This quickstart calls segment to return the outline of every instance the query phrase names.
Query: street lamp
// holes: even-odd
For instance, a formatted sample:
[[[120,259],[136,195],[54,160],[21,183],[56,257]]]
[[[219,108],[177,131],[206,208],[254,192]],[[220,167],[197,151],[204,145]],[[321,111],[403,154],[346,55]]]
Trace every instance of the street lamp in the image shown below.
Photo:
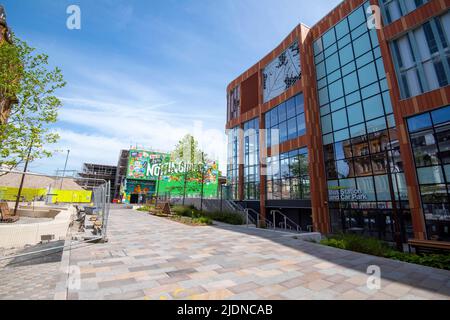
[[[61,181],[60,189],[61,191],[63,187],[63,183],[64,179],[67,166],[69,156],[70,152],[70,150],[67,150],[67,153],[64,167],[63,172],[62,178]]]
[[[202,152],[202,174],[201,187],[201,191],[200,208],[200,212],[204,213],[203,212],[203,206],[204,188],[205,170],[205,165],[204,152]]]

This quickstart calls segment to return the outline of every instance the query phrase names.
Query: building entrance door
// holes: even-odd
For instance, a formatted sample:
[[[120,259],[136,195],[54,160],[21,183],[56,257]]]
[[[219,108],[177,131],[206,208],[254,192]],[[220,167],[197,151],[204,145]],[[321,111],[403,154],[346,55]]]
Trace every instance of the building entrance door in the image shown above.
[[[131,194],[130,197],[130,204],[138,204],[139,200],[139,194]]]
[[[312,230],[313,223],[312,218],[312,209],[300,209],[299,212],[299,224],[301,228],[303,231],[307,231]]]

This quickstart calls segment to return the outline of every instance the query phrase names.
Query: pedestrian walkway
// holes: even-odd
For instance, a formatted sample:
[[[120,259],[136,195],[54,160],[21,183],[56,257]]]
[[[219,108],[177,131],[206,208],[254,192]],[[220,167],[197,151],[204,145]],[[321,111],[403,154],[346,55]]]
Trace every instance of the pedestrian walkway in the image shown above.
[[[108,243],[85,246],[64,254],[72,270],[79,270],[80,281],[70,281],[71,289],[60,292],[46,288],[41,298],[47,298],[53,292],[56,298],[79,299],[145,299],[149,300],[182,299],[450,299],[450,272],[336,249],[295,239],[295,235],[243,227],[226,226],[192,227],[132,210],[112,210],[111,214]],[[33,288],[47,281],[40,281],[39,274],[44,269],[16,269],[8,267],[0,270],[0,299],[15,297],[17,287],[23,293],[24,270],[32,280],[26,284]],[[381,267],[381,287],[378,291],[367,288],[367,268],[373,265]]]

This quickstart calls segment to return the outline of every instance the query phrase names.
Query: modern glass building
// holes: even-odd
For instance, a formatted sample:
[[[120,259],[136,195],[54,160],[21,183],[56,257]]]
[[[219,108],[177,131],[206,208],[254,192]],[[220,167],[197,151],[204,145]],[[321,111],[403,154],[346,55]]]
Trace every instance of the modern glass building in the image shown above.
[[[305,230],[310,229],[324,233],[355,232],[391,241],[399,234],[404,242],[411,238],[450,241],[450,120],[450,13],[447,1],[359,0],[346,0],[311,28],[300,23],[278,47],[228,85],[228,117],[226,127],[229,135],[228,176],[232,199],[267,216],[272,209],[281,211]]]

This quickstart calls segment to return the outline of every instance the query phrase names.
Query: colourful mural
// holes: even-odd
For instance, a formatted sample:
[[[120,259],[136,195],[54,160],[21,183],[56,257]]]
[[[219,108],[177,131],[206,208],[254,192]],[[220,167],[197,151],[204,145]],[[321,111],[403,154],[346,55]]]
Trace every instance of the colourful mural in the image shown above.
[[[158,175],[154,173],[153,166],[169,160],[171,158],[166,154],[159,153],[155,152],[149,152],[141,150],[130,150],[129,160],[128,165],[127,178],[137,180],[147,180],[156,179]]]
[[[217,197],[219,172],[217,162],[209,161],[204,164],[188,164],[181,161],[171,161],[170,155],[161,153],[141,150],[130,150],[127,177],[122,188],[122,201],[128,203],[133,199],[135,202],[138,194],[140,199],[148,200],[155,196],[157,189],[159,194],[174,197],[181,197],[184,193],[188,197],[199,197],[202,192],[202,176],[204,176],[203,190],[203,194],[205,198]]]

